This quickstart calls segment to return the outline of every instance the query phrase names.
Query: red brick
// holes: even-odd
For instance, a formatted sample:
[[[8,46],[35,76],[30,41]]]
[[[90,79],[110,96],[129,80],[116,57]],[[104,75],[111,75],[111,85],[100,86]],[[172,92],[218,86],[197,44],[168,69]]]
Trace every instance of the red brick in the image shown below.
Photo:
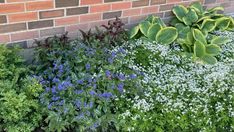
[[[0,45],[2,43],[6,43],[10,42],[10,36],[8,35],[0,35]]]
[[[39,32],[37,31],[29,31],[27,32],[23,32],[12,34],[11,35],[11,41],[15,41],[24,40],[38,38],[39,36]]]
[[[141,9],[139,8],[137,8],[135,9],[124,10],[123,12],[123,16],[125,17],[126,16],[131,16],[140,15],[141,13]]]
[[[99,21],[90,23],[89,28],[94,28],[96,26],[107,25],[108,24],[108,20],[101,20],[103,21]]]
[[[80,29],[86,31],[89,29],[89,24],[87,23],[82,23],[84,24],[80,24],[68,26],[66,27],[66,31],[71,32],[76,32]]]
[[[167,0],[166,4],[167,3],[169,4],[172,3],[178,3],[183,1],[181,0]]]
[[[147,14],[154,13],[158,13],[159,11],[159,6],[149,6],[151,7],[146,7],[142,8],[142,14]]]
[[[62,9],[60,10],[55,10],[47,11],[43,11],[39,12],[40,19],[51,18],[60,17],[64,16],[64,10]]]
[[[112,6],[112,10],[120,10],[127,9],[131,8],[131,4],[132,6],[131,2],[123,2],[119,3],[113,3]]]
[[[80,3],[80,5],[88,5],[97,4],[101,4],[102,2],[102,0],[81,0]]]
[[[48,0],[46,1],[39,1],[35,2],[37,1],[33,2],[30,2],[26,3],[26,8],[28,11],[41,10],[48,9],[52,9],[53,7],[53,1],[52,0]]]
[[[24,4],[22,3],[18,3],[20,4],[0,4],[0,14],[10,13],[23,12],[24,10]]]
[[[143,15],[141,16],[134,16],[130,17],[130,22],[131,24],[138,23],[143,20],[147,17],[147,15]]]
[[[103,12],[112,10],[111,9],[111,5],[109,4],[101,4],[103,5],[98,5],[90,6],[90,13]]]
[[[9,14],[8,17],[9,22],[15,22],[26,21],[37,20],[38,18],[37,12],[29,12],[25,13],[13,14]]]
[[[55,19],[55,26],[68,25],[76,24],[79,23],[79,16],[75,16],[73,17],[69,17],[57,19]]]
[[[92,14],[84,15],[80,16],[80,22],[85,22],[96,21],[101,20],[101,16],[103,16],[99,13],[97,14]]]

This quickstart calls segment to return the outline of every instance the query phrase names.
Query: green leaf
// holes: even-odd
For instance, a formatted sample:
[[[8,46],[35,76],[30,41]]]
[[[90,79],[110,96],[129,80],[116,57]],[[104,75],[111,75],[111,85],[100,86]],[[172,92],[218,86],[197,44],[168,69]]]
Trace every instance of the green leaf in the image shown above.
[[[212,44],[220,45],[225,44],[230,41],[227,37],[224,37],[216,36],[212,38],[211,43]]]
[[[179,23],[180,23],[182,22],[175,17],[173,17],[170,23],[170,24],[174,26]]]
[[[129,35],[131,39],[135,37],[137,34],[139,30],[139,26],[136,26],[130,30]]]
[[[218,45],[212,44],[210,44],[206,46],[206,53],[214,56],[220,54],[221,50],[221,49]]]
[[[190,9],[188,13],[187,13],[185,17],[183,17],[183,22],[187,25],[191,25],[198,20],[198,16],[195,11],[196,10]]]
[[[207,55],[202,56],[201,59],[204,63],[209,64],[213,64],[217,63],[217,59],[214,57],[210,55],[205,54]]]
[[[215,20],[211,19],[206,19],[202,22],[201,29],[206,31],[209,32],[213,31],[215,29],[216,25],[216,24]]]
[[[220,6],[216,7],[206,10],[210,13],[214,13],[218,11],[224,11],[224,8]]]
[[[200,57],[204,56],[206,52],[205,49],[205,45],[198,41],[197,40],[194,44],[194,53],[196,57]]]
[[[202,14],[204,13],[204,10],[200,2],[195,2],[191,4],[190,7],[190,8],[194,9],[197,13]]]
[[[204,16],[200,18],[197,20],[197,24],[198,23],[206,19],[210,19],[210,16]]]
[[[203,44],[207,44],[206,38],[205,37],[202,32],[198,29],[193,29],[193,36],[195,40],[201,42]]]
[[[222,30],[225,30],[229,27],[230,21],[231,20],[227,17],[223,17],[216,19],[216,24],[218,28]]]
[[[172,12],[174,13],[178,20],[181,20],[179,21],[183,22],[183,18],[187,13],[188,12],[187,8],[182,5],[178,5],[178,6],[173,7]]]
[[[173,27],[166,27],[162,29],[161,29],[156,36],[156,41],[158,41],[160,43],[165,44],[169,44],[171,43],[177,38],[178,34],[177,29]]]
[[[155,37],[159,31],[160,31],[162,27],[158,24],[154,24],[152,25],[151,25],[148,31],[147,36],[150,40],[155,41]]]
[[[145,21],[141,23],[140,22],[139,27],[141,32],[146,36],[147,36],[148,30],[151,25],[150,22],[146,21]]]

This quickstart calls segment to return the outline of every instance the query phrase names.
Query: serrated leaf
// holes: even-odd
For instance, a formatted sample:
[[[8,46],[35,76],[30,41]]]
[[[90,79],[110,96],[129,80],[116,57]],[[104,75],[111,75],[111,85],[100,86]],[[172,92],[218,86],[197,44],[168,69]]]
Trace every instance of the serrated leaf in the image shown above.
[[[216,24],[215,20],[211,19],[206,19],[202,22],[201,29],[206,31],[209,32],[213,31],[215,29],[216,25]]]
[[[221,50],[221,49],[218,45],[212,44],[210,44],[206,46],[206,53],[211,55],[215,56],[219,54],[220,54]]]
[[[183,17],[183,22],[187,25],[191,25],[198,20],[198,16],[195,11],[194,9],[190,9],[188,13],[187,13],[185,17]]]
[[[217,59],[213,56],[209,55],[205,54],[207,55],[202,56],[201,59],[204,63],[209,64],[213,64],[217,63]]]
[[[194,44],[194,53],[196,57],[200,57],[204,56],[206,52],[205,49],[205,45],[198,41],[197,40]]]
[[[147,21],[145,21],[139,24],[139,26],[140,30],[143,35],[147,36],[148,30],[151,25],[151,23]]]
[[[147,36],[150,40],[154,41],[155,39],[155,37],[159,31],[160,31],[162,27],[158,24],[155,24],[151,25],[148,31]]]
[[[225,44],[230,41],[229,40],[227,37],[225,37],[216,36],[212,38],[211,43],[212,44],[220,45]]]
[[[135,37],[137,34],[139,30],[139,26],[136,26],[130,30],[129,35],[131,39]]]
[[[198,29],[193,29],[193,36],[195,40],[201,42],[203,44],[207,44],[206,38],[205,37],[202,32]]]
[[[172,12],[174,13],[178,20],[181,20],[179,21],[183,22],[183,18],[187,13],[188,12],[187,8],[182,5],[178,5],[178,6],[173,7]]]
[[[173,42],[177,38],[178,34],[177,29],[173,27],[166,27],[162,29],[161,29],[156,36],[156,41],[158,41],[160,43],[165,44],[169,44]]]

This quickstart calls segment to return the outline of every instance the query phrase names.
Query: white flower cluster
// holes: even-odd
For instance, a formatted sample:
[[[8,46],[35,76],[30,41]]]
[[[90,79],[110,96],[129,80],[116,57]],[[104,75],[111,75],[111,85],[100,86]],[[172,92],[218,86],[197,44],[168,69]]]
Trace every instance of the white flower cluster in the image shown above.
[[[169,46],[156,44],[142,40],[138,40],[135,44],[128,44],[130,57],[125,62],[131,68],[135,70],[144,72],[144,78],[142,82],[145,86],[145,97],[141,98],[137,97],[133,99],[133,108],[138,109],[142,112],[146,112],[150,110],[154,107],[157,107],[154,102],[160,103],[165,106],[165,112],[175,111],[179,111],[183,114],[189,112],[194,114],[194,118],[199,112],[203,115],[210,115],[213,109],[217,115],[217,120],[223,118],[218,116],[220,112],[227,111],[228,113],[227,117],[234,118],[234,103],[233,105],[234,96],[234,38],[232,41],[222,47],[223,53],[218,56],[219,61],[214,65],[205,65],[193,62],[193,61],[180,55],[180,49],[176,47],[170,49]],[[143,48],[151,53],[145,60],[149,60],[150,65],[146,66],[140,63],[135,62],[138,52],[136,49],[138,47]],[[234,34],[226,33],[221,34],[231,38]],[[207,120],[207,124],[212,124],[208,118]],[[128,110],[127,115],[132,115]],[[127,114],[123,114],[124,117]]]

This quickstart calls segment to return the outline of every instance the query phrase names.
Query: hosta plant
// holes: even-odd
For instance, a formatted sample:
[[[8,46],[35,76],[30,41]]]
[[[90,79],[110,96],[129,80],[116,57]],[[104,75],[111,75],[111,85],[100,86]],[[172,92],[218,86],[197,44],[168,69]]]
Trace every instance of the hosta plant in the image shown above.
[[[173,42],[177,37],[178,36],[177,29],[173,27],[167,27],[164,23],[159,17],[151,16],[146,19],[146,20],[142,22],[138,25],[131,29],[130,34],[130,38],[134,38],[145,37],[153,41],[156,41],[163,44],[169,44]]]
[[[182,5],[175,6],[172,11],[175,15],[175,17],[170,24],[175,26],[179,33],[177,40],[177,41],[181,46],[184,50],[184,51],[189,53],[193,53],[194,58],[201,60],[201,62],[206,63],[212,64],[216,62],[217,61],[214,56],[219,54],[220,50],[219,45],[221,44],[225,44],[228,40],[224,37],[216,37],[213,35],[211,35],[215,37],[212,37],[211,43],[208,44],[209,35],[210,37],[212,32],[216,30],[232,30],[234,22],[232,17],[229,17],[222,14],[219,14],[216,12],[224,10],[223,9],[222,7],[217,7],[206,10],[204,10],[202,6],[199,2],[196,2],[192,4],[187,8]]]

